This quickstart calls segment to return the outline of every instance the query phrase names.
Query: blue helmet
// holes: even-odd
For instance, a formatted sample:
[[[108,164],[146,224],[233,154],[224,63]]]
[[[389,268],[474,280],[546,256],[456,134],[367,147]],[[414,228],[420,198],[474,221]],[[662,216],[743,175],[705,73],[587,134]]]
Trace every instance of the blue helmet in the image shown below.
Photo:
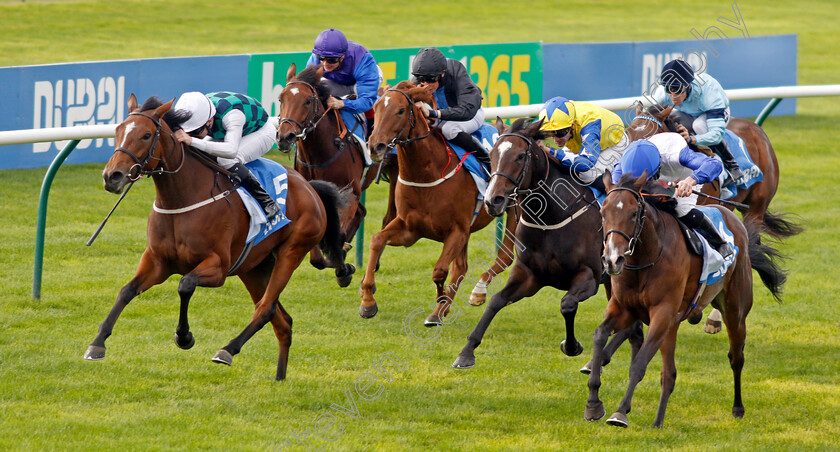
[[[661,158],[658,148],[652,143],[646,140],[639,140],[631,143],[621,158],[618,164],[621,170],[622,175],[631,175],[635,177],[641,176],[644,171],[647,171],[647,179],[651,178],[659,171]]]
[[[662,71],[659,81],[666,89],[671,88],[686,88],[690,86],[695,77],[694,72],[690,65],[684,60],[675,59],[665,64]]]
[[[346,53],[348,46],[348,42],[344,34],[341,31],[331,28],[320,33],[317,37],[314,44],[313,52],[315,55],[327,57],[341,57]]]

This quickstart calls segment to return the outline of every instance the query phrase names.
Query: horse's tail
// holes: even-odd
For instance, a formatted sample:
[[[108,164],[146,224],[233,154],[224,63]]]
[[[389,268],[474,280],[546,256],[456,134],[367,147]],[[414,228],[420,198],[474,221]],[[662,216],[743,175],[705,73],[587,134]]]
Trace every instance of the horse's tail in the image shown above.
[[[317,180],[308,181],[318,195],[325,207],[327,215],[327,225],[325,234],[320,243],[319,247],[326,257],[333,260],[343,261],[344,246],[345,238],[341,227],[339,211],[347,206],[347,193],[352,190],[348,188],[341,190],[334,184],[330,182]]]
[[[803,228],[799,223],[789,219],[787,214],[774,214],[767,211],[763,217],[763,222],[767,230],[767,232],[777,238],[786,238],[803,232]]]
[[[748,226],[748,246],[752,269],[757,271],[763,283],[770,291],[777,301],[781,303],[781,292],[787,278],[787,273],[781,266],[779,261],[786,258],[777,250],[760,242],[760,231],[758,227],[752,226]]]

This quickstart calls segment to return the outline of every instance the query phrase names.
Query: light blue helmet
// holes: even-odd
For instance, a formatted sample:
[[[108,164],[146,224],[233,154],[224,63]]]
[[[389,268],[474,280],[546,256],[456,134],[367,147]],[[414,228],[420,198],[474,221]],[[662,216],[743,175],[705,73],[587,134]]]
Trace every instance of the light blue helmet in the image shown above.
[[[646,140],[639,140],[631,143],[621,158],[618,164],[621,170],[622,175],[631,175],[635,177],[641,176],[644,171],[647,171],[647,179],[654,177],[659,170],[661,159],[660,153],[657,147],[652,143]]]

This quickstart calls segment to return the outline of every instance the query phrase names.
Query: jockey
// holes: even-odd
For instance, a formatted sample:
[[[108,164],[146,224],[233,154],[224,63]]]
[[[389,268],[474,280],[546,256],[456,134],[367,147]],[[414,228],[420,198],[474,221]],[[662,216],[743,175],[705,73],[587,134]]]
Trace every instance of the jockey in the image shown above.
[[[481,107],[482,95],[480,88],[473,82],[463,64],[453,59],[447,59],[439,49],[432,47],[420,49],[413,61],[412,70],[413,81],[434,95],[432,108],[421,101],[416,104],[426,117],[436,121],[445,139],[463,148],[489,167],[490,161],[488,151],[470,135],[483,125],[485,115]]]
[[[629,140],[625,135],[623,122],[619,116],[611,111],[586,102],[572,101],[564,97],[557,96],[547,101],[539,114],[539,118],[543,123],[540,129],[546,137],[552,137],[558,149],[549,148],[538,140],[538,145],[559,161],[563,165],[571,168],[580,182],[587,185],[598,179],[606,169],[612,167],[620,158]],[[568,150],[563,149],[564,145]]]
[[[175,138],[180,142],[217,157],[218,163],[238,178],[242,187],[249,192],[260,205],[269,221],[279,212],[280,207],[265,190],[259,181],[244,164],[257,159],[270,150],[275,142],[277,127],[257,100],[242,94],[227,92],[213,92],[206,95],[199,92],[183,93],[174,106],[174,110],[188,111],[192,115],[182,123],[181,128],[175,131]]]
[[[341,31],[331,28],[320,33],[316,38],[311,56],[307,62],[307,67],[323,63],[325,84],[329,87],[331,94],[327,101],[327,106],[340,112],[349,130],[363,138],[367,135],[364,123],[361,130],[357,130],[358,125],[353,115],[362,115],[371,110],[378,97],[378,87],[382,84],[383,78],[382,73],[373,57],[365,47],[353,41],[348,41]]]
[[[711,221],[699,210],[695,208],[698,196],[693,189],[696,185],[700,191],[702,184],[716,180],[722,170],[722,164],[716,159],[690,149],[680,134],[674,133],[660,133],[643,140],[632,142],[614,169],[612,176],[613,183],[617,183],[623,174],[639,176],[646,170],[648,179],[677,182],[675,192],[677,204],[676,212],[679,219],[690,228],[698,230],[725,259],[733,251],[730,245],[722,239]]]
[[[718,81],[706,73],[695,74],[690,65],[682,60],[672,60],[664,65],[659,81],[661,85],[654,90],[653,98],[659,103],[667,106],[674,105],[675,109],[696,118],[692,125],[695,135],[690,135],[684,126],[678,125],[678,131],[689,144],[707,146],[722,159],[725,168],[731,177],[732,181],[736,182],[743,177],[738,165],[724,140],[725,130],[730,118],[729,99]]]

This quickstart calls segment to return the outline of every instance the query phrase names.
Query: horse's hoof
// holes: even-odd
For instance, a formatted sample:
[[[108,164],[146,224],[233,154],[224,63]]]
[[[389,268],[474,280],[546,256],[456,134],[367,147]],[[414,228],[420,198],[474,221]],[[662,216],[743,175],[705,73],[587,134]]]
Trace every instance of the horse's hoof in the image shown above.
[[[378,306],[375,302],[372,306],[368,306],[360,305],[359,311],[359,315],[363,318],[371,318],[375,316],[378,312]]]
[[[427,318],[424,322],[425,327],[433,327],[441,325],[443,325],[442,319],[439,315],[432,313]]]
[[[233,356],[227,351],[221,348],[214,356],[211,360],[216,363],[228,365],[228,366],[232,365]]]
[[[345,252],[350,250],[353,248],[353,244],[348,242],[345,242],[343,245],[343,249]]]
[[[335,277],[340,288],[341,287],[345,287],[349,286],[352,281],[352,277],[356,270],[356,268],[353,264],[344,264],[344,268],[345,272],[344,275]]]
[[[736,418],[743,418],[745,413],[745,410],[743,406],[739,407],[733,407],[732,412],[733,416]]]
[[[592,423],[601,419],[605,416],[605,409],[603,403],[599,401],[596,405],[592,406],[591,407],[588,403],[585,409],[584,419]]]
[[[195,340],[193,334],[189,331],[183,338],[176,333],[174,339],[177,346],[182,349],[185,350],[191,349],[195,344]]]
[[[568,356],[576,356],[580,355],[583,351],[583,346],[575,339],[575,346],[574,350],[567,350],[566,343],[564,339],[560,345],[562,352]]]
[[[100,346],[90,345],[84,355],[84,359],[89,360],[99,360],[104,359],[106,350],[105,346]]]
[[[587,375],[591,374],[592,369],[592,365],[591,361],[588,361],[579,371],[583,374]]]
[[[480,293],[472,292],[469,299],[469,304],[473,306],[479,306],[483,305],[486,301],[486,293]]]
[[[624,413],[616,412],[605,422],[609,425],[625,428],[628,427],[629,423],[627,416]]]
[[[702,311],[701,311],[696,314],[688,318],[688,320],[689,324],[694,325],[698,324],[702,319],[703,314]]]
[[[711,334],[715,334],[721,331],[722,325],[721,321],[715,321],[707,319],[706,323],[705,323],[703,328],[705,332]]]
[[[455,361],[452,365],[453,368],[460,369],[464,369],[471,368],[475,366],[475,356],[465,356],[459,354]]]

